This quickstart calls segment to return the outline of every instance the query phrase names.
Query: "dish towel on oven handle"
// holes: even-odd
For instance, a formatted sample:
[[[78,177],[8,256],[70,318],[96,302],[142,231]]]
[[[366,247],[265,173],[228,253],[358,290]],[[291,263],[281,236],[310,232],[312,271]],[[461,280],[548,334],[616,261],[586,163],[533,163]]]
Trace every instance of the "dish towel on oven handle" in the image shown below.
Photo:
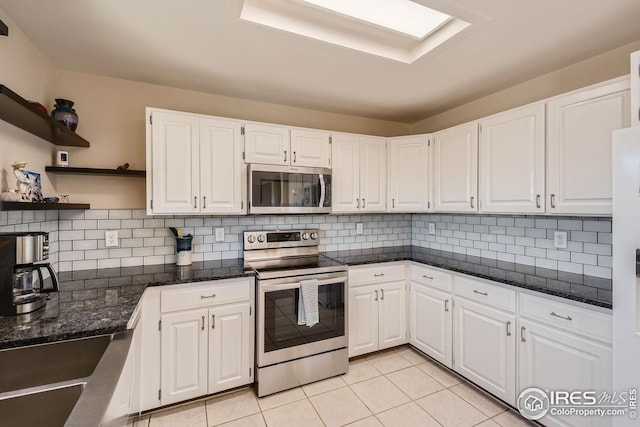
[[[304,280],[300,282],[300,294],[298,302],[298,325],[304,325],[311,327],[319,322],[318,303],[318,281],[314,279],[309,280]]]

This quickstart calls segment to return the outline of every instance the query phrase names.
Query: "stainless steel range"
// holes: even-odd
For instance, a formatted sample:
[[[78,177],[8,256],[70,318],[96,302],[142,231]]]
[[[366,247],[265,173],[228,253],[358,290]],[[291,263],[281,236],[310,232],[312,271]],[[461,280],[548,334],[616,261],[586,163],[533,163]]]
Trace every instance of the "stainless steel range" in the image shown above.
[[[288,230],[284,231],[256,231],[244,233],[244,258],[246,263],[257,272],[256,334],[257,338],[256,378],[258,396],[263,396],[347,372],[348,367],[347,308],[347,266],[319,254],[319,230]],[[310,326],[299,317],[303,305],[300,301],[301,293],[308,294],[300,289],[310,284],[314,295],[317,288],[317,313],[314,304],[311,310],[317,322]]]

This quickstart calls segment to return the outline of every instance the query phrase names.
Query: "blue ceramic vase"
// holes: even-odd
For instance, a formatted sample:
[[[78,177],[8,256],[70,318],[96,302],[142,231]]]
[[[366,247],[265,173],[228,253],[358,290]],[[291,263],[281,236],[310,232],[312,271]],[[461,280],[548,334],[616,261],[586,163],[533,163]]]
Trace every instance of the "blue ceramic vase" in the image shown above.
[[[74,102],[69,100],[63,99],[55,99],[56,103],[54,106],[55,109],[52,111],[51,116],[53,119],[61,123],[73,131],[75,131],[78,125],[78,116],[73,108]]]

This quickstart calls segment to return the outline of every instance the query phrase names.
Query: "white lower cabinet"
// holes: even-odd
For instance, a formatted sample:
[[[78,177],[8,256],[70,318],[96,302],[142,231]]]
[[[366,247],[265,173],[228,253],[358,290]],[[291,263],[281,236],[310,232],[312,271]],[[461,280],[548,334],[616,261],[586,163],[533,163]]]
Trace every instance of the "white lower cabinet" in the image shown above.
[[[349,269],[349,357],[352,357],[387,348],[407,343],[406,322],[406,283],[404,279],[406,266],[402,264],[388,267],[383,264],[377,266]]]
[[[456,298],[454,306],[454,359],[453,366],[454,370],[511,405],[515,405],[516,371],[516,350],[514,333],[515,327],[515,315],[489,306],[462,298]]]
[[[168,286],[148,289],[143,298],[142,333],[143,345],[140,380],[141,411],[147,410],[253,383],[254,345],[255,330],[253,324],[254,278],[239,278]]]

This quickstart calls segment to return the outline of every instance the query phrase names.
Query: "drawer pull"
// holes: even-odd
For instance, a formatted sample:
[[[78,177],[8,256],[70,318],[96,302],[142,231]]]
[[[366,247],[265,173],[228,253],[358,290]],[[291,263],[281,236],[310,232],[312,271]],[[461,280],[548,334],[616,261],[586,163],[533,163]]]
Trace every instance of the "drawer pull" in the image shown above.
[[[449,312],[449,310],[448,305],[449,301],[448,299],[444,301],[444,304],[445,312]]]
[[[427,279],[432,280],[435,278],[433,277],[431,277],[426,275],[422,275],[422,277]]]
[[[563,316],[559,315],[554,312],[551,312],[550,315],[564,320],[570,321],[573,319],[569,316]]]
[[[378,290],[375,290],[375,297],[374,301],[378,301]]]
[[[205,295],[207,296],[203,295],[199,297],[202,299],[216,298],[216,294],[213,294],[209,295]]]
[[[384,276],[384,273],[379,273],[381,274],[374,274],[374,277],[380,277]]]
[[[507,336],[511,336],[510,325],[511,327],[511,321],[507,321],[506,324],[506,334]]]
[[[485,296],[488,296],[488,293],[479,291],[477,289],[473,291],[474,293]]]
[[[205,328],[205,316],[202,316],[202,323],[201,330],[204,330]]]
[[[215,314],[213,314],[212,317],[212,329],[215,329]]]
[[[384,300],[384,290],[382,289],[380,290],[381,294],[381,298],[379,299]]]
[[[521,342],[526,342],[525,333],[525,328],[526,330],[525,326],[522,326],[521,329]]]

